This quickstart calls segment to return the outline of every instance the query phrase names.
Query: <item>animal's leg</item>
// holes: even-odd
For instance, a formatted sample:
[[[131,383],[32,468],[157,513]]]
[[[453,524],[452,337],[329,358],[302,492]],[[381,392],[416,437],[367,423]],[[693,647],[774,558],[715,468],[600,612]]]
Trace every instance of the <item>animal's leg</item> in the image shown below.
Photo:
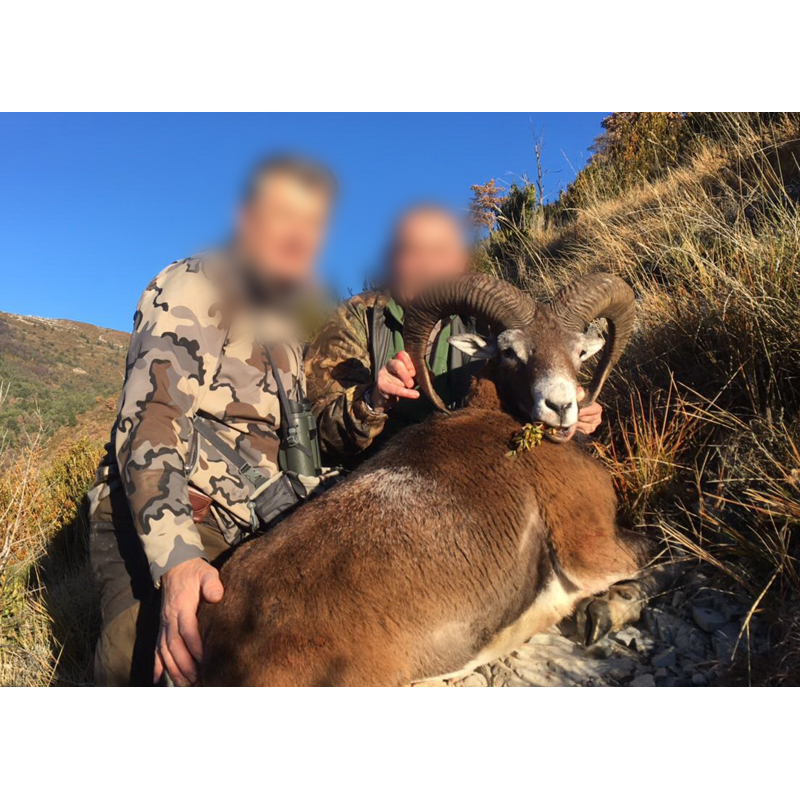
[[[677,566],[673,564],[665,564],[646,569],[634,578],[618,582],[610,587],[605,593],[585,600],[579,607],[576,613],[576,621],[578,634],[587,646],[592,644],[610,633],[638,620],[642,611],[650,599],[666,590],[677,578]]]

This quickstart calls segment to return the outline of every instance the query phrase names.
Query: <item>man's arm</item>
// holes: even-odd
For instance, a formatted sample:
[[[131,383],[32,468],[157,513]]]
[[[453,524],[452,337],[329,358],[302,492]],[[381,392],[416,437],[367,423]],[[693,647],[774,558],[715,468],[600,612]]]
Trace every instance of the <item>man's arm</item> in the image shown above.
[[[211,295],[213,290],[199,263],[181,263],[166,268],[146,289],[138,305],[128,354],[126,375],[117,424],[116,444],[118,465],[135,524],[149,562],[152,578],[157,586],[168,570],[187,560],[204,555],[199,533],[192,519],[186,464],[192,429],[191,419],[197,409],[201,395],[213,377],[225,337],[219,305]]]
[[[200,535],[194,523],[188,493],[187,460],[193,417],[203,393],[213,378],[226,333],[218,300],[200,262],[182,262],[167,268],[147,287],[137,307],[117,425],[116,442],[118,466],[137,532],[140,536],[155,584],[162,586],[161,626],[155,658],[154,680],[158,682],[165,668],[178,686],[193,682],[202,651],[195,613],[202,595],[209,602],[219,602],[224,591],[216,569],[206,562]]]
[[[367,307],[360,297],[355,297],[338,307],[310,344],[305,365],[308,393],[316,419],[322,448],[328,455],[353,455],[367,448],[383,429],[388,415],[372,408],[364,397],[373,389],[372,367],[368,344]]]

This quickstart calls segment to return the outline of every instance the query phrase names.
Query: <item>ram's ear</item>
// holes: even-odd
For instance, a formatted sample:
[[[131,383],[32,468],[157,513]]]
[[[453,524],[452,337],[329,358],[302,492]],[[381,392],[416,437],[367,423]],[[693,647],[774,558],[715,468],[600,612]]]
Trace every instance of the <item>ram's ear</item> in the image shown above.
[[[580,360],[585,361],[602,349],[606,342],[604,337],[597,330],[591,330],[582,336]]]
[[[496,338],[492,337],[487,339],[477,334],[466,333],[452,336],[448,338],[448,342],[457,349],[475,359],[488,359],[494,357],[497,353],[497,345]]]

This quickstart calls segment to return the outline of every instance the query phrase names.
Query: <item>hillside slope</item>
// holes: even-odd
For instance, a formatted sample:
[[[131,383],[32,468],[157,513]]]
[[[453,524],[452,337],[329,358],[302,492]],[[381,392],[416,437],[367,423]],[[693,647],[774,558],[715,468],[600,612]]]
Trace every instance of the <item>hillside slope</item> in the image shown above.
[[[0,407],[0,429],[6,437],[6,444],[12,447],[22,443],[41,428],[46,438],[65,426],[73,426],[79,416],[91,410],[98,402],[105,410],[105,400],[119,393],[124,373],[125,355],[129,338],[128,334],[79,322],[38,318],[0,312],[0,384],[6,394],[5,401]]]
[[[737,659],[719,680],[757,683],[800,684],[800,340],[800,114],[689,114],[625,113],[607,119],[590,163],[555,204],[539,207],[529,188],[514,187],[497,207],[481,252],[483,269],[505,277],[541,299],[581,274],[610,271],[626,279],[636,292],[638,325],[631,343],[603,395],[608,425],[601,433],[595,449],[615,477],[625,522],[662,544],[664,558],[681,563],[686,575],[698,570],[715,577],[707,591],[716,600],[733,598],[747,609],[735,635]]]

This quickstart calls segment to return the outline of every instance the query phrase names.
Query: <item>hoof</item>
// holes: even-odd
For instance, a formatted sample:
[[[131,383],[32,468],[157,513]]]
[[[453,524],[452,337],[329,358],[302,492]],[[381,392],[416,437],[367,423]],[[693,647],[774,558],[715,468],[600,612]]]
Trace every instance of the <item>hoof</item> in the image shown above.
[[[627,581],[613,586],[603,594],[589,599],[579,608],[577,618],[578,630],[582,635],[584,645],[589,646],[599,641],[610,633],[638,620],[647,599],[638,588],[635,581]]]

